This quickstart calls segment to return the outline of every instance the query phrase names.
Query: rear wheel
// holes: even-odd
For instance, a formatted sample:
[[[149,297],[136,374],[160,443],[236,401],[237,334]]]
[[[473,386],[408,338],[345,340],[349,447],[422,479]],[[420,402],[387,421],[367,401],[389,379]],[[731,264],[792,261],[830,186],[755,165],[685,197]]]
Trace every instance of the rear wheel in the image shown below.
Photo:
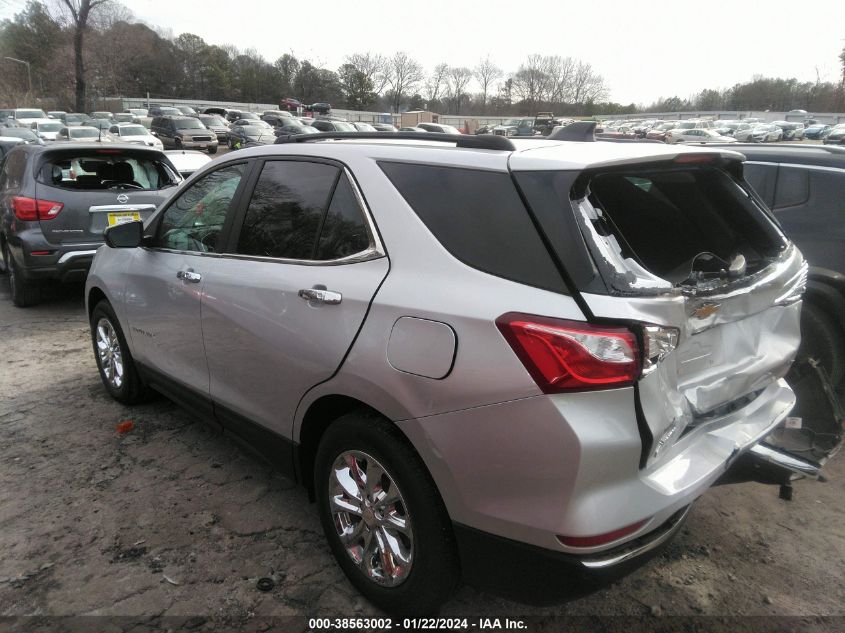
[[[18,307],[29,307],[39,302],[41,298],[41,289],[40,285],[30,280],[24,278],[20,269],[9,252],[8,246],[4,246],[3,251],[4,264],[9,278],[10,291],[13,304]]]
[[[825,370],[833,385],[838,385],[845,375],[845,337],[842,330],[824,310],[811,303],[805,302],[802,309],[801,320],[801,330],[802,340],[798,355],[817,359]]]
[[[125,404],[135,404],[147,400],[151,393],[141,380],[136,368],[118,320],[110,304],[105,299],[97,304],[92,312],[90,323],[93,347],[98,368],[102,381],[106,389],[113,398]]]
[[[393,425],[379,416],[363,413],[352,413],[339,418],[328,428],[320,442],[315,461],[315,486],[322,525],[336,560],[353,585],[374,604],[388,612],[400,615],[423,615],[435,613],[454,591],[459,577],[459,565],[449,518],[435,485],[419,457]]]

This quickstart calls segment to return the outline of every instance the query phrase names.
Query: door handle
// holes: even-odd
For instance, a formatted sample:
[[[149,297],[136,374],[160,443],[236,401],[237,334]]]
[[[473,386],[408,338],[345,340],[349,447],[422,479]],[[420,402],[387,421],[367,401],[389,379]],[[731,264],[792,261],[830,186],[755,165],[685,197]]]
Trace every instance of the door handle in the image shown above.
[[[336,305],[341,303],[342,299],[342,295],[341,293],[324,289],[314,288],[304,289],[299,290],[298,295],[307,301],[320,304]]]
[[[182,271],[178,271],[176,276],[180,279],[187,282],[192,283],[198,283],[202,280],[202,275],[191,270],[186,270]]]

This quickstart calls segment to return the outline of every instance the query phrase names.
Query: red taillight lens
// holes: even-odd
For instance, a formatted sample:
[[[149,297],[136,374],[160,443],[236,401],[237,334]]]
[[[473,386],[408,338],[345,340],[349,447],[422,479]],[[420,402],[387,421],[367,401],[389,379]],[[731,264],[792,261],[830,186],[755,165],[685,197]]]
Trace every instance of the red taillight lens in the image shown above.
[[[583,547],[581,548],[600,546],[614,541],[636,532],[649,520],[645,519],[638,522],[611,532],[603,534],[591,536],[581,536],[577,537],[569,536],[557,536],[558,540],[564,545],[572,547]]]
[[[22,196],[14,196],[12,199],[12,208],[17,219],[24,221],[51,220],[57,216],[61,211],[63,207],[62,203],[44,200],[39,200]]]
[[[628,328],[597,326],[581,322],[561,320],[538,316],[510,313],[496,319],[497,326],[540,388],[546,393],[552,393],[575,390],[591,390],[620,387],[632,384],[640,376],[640,361],[636,336]]]

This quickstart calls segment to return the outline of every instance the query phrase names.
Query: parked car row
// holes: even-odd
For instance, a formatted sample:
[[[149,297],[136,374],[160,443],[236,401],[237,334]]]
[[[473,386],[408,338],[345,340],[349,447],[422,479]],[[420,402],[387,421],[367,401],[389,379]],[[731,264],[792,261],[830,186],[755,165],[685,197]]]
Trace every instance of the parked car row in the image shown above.
[[[842,144],[842,135],[845,125],[810,124],[806,126],[802,122],[778,121],[768,123],[758,118],[747,118],[740,120],[727,120],[693,119],[674,121],[654,120],[620,120],[603,122],[597,130],[600,136],[608,138],[642,138],[670,143],[684,142],[693,143],[721,143],[734,141],[743,142],[772,142],[800,140],[807,138],[819,140],[829,144]],[[828,140],[832,133],[833,138]]]

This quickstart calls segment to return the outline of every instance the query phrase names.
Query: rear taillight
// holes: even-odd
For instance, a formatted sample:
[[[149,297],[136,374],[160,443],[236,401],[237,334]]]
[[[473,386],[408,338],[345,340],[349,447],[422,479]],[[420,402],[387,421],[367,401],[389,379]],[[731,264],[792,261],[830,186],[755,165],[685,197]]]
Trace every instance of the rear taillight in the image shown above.
[[[12,199],[12,207],[16,218],[23,221],[51,220],[57,216],[61,211],[63,207],[63,203],[44,200],[40,200],[22,196],[14,196]]]
[[[632,384],[640,375],[641,370],[637,338],[633,332],[624,327],[609,327],[524,314],[508,313],[496,320],[497,326],[543,392],[548,393],[614,388]]]

